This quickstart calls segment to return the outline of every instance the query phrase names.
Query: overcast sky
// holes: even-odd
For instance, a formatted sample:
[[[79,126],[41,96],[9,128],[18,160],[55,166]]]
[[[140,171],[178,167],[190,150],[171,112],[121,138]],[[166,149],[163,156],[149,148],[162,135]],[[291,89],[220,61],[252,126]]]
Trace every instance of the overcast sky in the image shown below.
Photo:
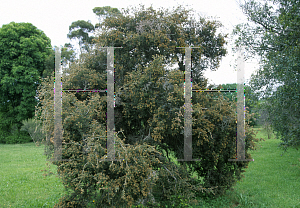
[[[195,12],[208,17],[212,16],[222,22],[224,26],[219,32],[226,33],[230,33],[235,25],[247,21],[246,17],[238,5],[238,0],[193,0],[189,1],[175,0],[153,0],[149,1],[135,0],[126,1],[114,0],[107,1],[91,0],[28,0],[24,1],[18,0],[0,0],[0,26],[13,22],[27,22],[31,23],[46,34],[51,40],[52,45],[60,46],[68,42],[76,45],[76,41],[71,41],[66,37],[69,31],[69,27],[73,21],[82,20],[90,20],[93,25],[98,22],[97,16],[91,11],[95,7],[109,6],[118,8],[120,10],[129,6],[137,6],[141,3],[148,7],[152,4],[155,9],[162,7],[172,9],[173,6],[182,5],[188,8],[192,8]],[[210,82],[214,84],[232,83],[236,83],[237,75],[234,69],[235,59],[231,50],[230,43],[227,47],[229,54],[223,59],[219,69],[215,72],[205,72],[205,76],[209,78]],[[257,63],[253,61],[245,63],[245,75],[246,81],[250,76],[258,67]]]

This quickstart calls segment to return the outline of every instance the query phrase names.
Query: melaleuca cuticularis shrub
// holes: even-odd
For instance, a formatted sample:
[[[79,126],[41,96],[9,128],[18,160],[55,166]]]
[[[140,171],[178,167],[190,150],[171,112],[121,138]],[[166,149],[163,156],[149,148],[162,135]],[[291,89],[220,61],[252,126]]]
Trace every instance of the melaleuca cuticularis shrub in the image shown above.
[[[112,207],[129,206],[140,203],[143,204],[150,201],[155,204],[157,200],[168,200],[171,194],[180,194],[184,197],[193,201],[194,193],[198,191],[203,191],[196,181],[190,178],[189,174],[183,167],[178,167],[169,161],[156,149],[155,145],[150,145],[145,142],[152,139],[149,135],[143,142],[137,142],[129,144],[123,141],[116,135],[115,143],[116,153],[116,159],[125,159],[121,162],[115,161],[113,162],[97,161],[105,158],[106,150],[106,129],[105,125],[106,117],[106,96],[102,96],[97,93],[87,93],[85,99],[82,99],[82,93],[70,93],[64,92],[62,101],[63,143],[62,159],[66,159],[70,161],[52,162],[57,166],[58,172],[67,191],[66,195],[62,197],[56,207]],[[49,77],[43,81],[39,91],[40,102],[36,112],[36,116],[43,124],[43,131],[46,136],[46,154],[50,159],[53,155],[54,144],[54,124],[53,119],[54,115],[53,96],[51,82],[53,85],[53,77]],[[95,88],[96,84],[102,85],[105,83],[103,74],[98,75],[94,72],[78,65],[73,64],[71,67],[71,72],[69,76],[63,76],[63,84],[64,88],[68,89],[72,88],[79,89],[86,83],[92,84],[91,88]],[[78,76],[79,72],[86,75],[84,82],[81,82]]]
[[[59,173],[69,194],[62,198],[59,207],[81,207],[101,204],[107,206],[118,206],[157,200],[168,201],[171,195],[179,193],[192,200],[194,194],[207,193],[220,194],[234,185],[235,181],[240,179],[242,169],[247,167],[248,162],[232,162],[227,159],[235,158],[236,148],[236,129],[234,104],[228,102],[218,94],[213,95],[220,100],[213,100],[210,94],[200,93],[193,95],[193,158],[203,160],[199,162],[186,162],[179,167],[163,158],[159,153],[158,145],[167,150],[173,150],[177,158],[183,158],[184,138],[184,119],[183,72],[175,70],[165,74],[162,57],[155,57],[153,63],[143,70],[130,73],[126,76],[124,87],[116,93],[119,100],[116,104],[115,112],[117,119],[115,125],[117,131],[121,130],[125,133],[120,135],[119,145],[124,141],[116,154],[116,158],[127,159],[127,164],[120,172],[112,168],[123,165],[118,162],[101,162],[99,167],[94,157],[103,158],[106,150],[105,127],[106,123],[106,96],[96,93],[63,93],[63,117],[64,141],[63,159],[71,159],[70,162],[57,163]],[[53,150],[53,92],[51,95],[51,79],[44,83],[40,93],[41,107],[37,112],[44,124],[43,128],[46,133],[47,155],[51,157]],[[78,65],[73,65],[72,72],[69,76],[64,76],[64,86],[68,89],[82,89],[86,83],[92,84],[91,88],[101,88],[105,82],[103,74],[99,74]],[[253,135],[246,127],[246,158],[250,156],[247,150],[254,147]],[[143,170],[140,175],[145,175],[137,180],[134,172],[137,159],[144,161],[139,169]],[[150,147],[154,148],[155,156],[143,156],[141,149]],[[191,179],[192,171],[196,171],[199,177],[204,177],[204,190],[198,180]],[[125,179],[127,184],[135,184],[133,189],[121,189],[121,184],[125,187]],[[78,72],[86,76],[84,81],[79,81]],[[151,158],[159,158],[160,163],[150,163]],[[150,177],[158,179],[150,182],[145,179]],[[123,147],[132,153],[124,155],[125,151]],[[135,181],[129,182],[126,176]],[[201,87],[195,84],[196,90]],[[115,192],[112,191],[111,187],[115,187]],[[119,144],[116,140],[116,149]],[[125,196],[120,195],[122,190]],[[186,171],[189,166],[190,172]]]

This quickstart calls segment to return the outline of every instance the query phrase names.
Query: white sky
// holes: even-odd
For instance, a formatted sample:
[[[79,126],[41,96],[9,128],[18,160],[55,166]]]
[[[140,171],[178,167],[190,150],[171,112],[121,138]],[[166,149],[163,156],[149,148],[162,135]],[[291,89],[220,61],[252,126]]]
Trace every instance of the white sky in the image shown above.
[[[150,1],[134,0],[127,1],[115,0],[106,1],[92,0],[28,0],[24,1],[20,0],[0,0],[0,26],[13,22],[27,22],[31,23],[46,34],[51,40],[52,46],[56,45],[59,46],[69,42],[76,45],[76,41],[70,41],[67,37],[71,23],[78,20],[90,20],[93,25],[98,22],[97,16],[93,13],[92,8],[97,7],[108,6],[115,7],[119,9],[128,7],[129,5],[136,6],[141,3],[145,5],[146,8],[151,5],[156,9],[160,7],[172,9],[172,7],[180,4],[185,6],[185,8],[191,8],[195,10],[195,13],[199,13],[206,16],[211,16],[217,18],[221,21],[224,26],[221,31],[223,33],[231,33],[234,25],[247,21],[246,17],[242,12],[238,5],[237,0],[193,0],[189,1],[175,0],[152,0]],[[233,66],[235,62],[235,58],[230,49],[232,45],[226,45],[227,49],[229,53],[222,61],[220,68],[215,72],[205,72],[205,76],[209,78],[210,82],[215,84],[236,83],[237,79],[237,74]],[[245,67],[245,80],[249,79],[254,70],[258,68],[257,62],[246,62]]]

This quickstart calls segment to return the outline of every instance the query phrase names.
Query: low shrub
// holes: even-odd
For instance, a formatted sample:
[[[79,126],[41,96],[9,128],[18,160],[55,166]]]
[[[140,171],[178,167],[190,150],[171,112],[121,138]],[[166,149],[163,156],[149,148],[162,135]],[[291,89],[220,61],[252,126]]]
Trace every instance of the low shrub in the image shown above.
[[[27,132],[24,132],[20,131],[17,124],[13,124],[11,127],[6,129],[2,128],[2,129],[0,132],[0,143],[7,144],[18,144],[27,143],[32,141],[30,137]]]
[[[32,141],[30,137],[25,133],[21,132],[17,133],[19,134],[11,135],[7,136],[4,140],[6,144],[20,144],[27,143]]]
[[[122,140],[116,137],[116,159],[125,159],[121,161],[97,161],[105,158],[105,139],[96,141],[94,137],[87,140],[87,144],[93,140],[94,144],[87,154],[80,154],[83,147],[81,143],[70,142],[64,152],[63,157],[71,159],[73,161],[61,161],[54,164],[58,166],[58,171],[66,188],[68,189],[68,194],[62,198],[56,207],[129,207],[150,204],[157,206],[160,201],[172,201],[174,197],[169,197],[172,195],[180,195],[187,200],[179,202],[181,203],[197,203],[194,199],[195,195],[194,192],[199,191],[199,184],[193,185],[192,180],[185,169],[170,162],[164,157],[152,146],[146,144],[126,145]]]
[[[34,143],[38,146],[43,141],[45,137],[42,131],[41,125],[41,121],[34,119],[36,118],[32,118],[27,120],[22,121],[23,125],[20,130],[23,131],[27,131],[29,134]]]

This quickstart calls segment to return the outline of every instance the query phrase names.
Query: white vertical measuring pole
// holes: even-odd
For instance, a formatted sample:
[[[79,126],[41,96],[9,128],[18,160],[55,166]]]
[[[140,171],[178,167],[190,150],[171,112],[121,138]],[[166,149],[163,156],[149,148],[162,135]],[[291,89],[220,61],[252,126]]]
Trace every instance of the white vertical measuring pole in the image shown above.
[[[114,114],[115,101],[114,88],[114,78],[115,80],[114,73],[114,48],[123,48],[121,47],[101,47],[103,48],[107,48],[107,159],[101,159],[98,161],[121,161],[124,159],[115,159],[115,146],[114,148],[115,140],[115,135]]]
[[[244,160],[245,158],[245,106],[244,85],[244,69],[245,65],[243,56],[243,52],[240,48],[239,54],[237,74],[237,159],[240,160]]]
[[[192,161],[192,113],[191,102],[192,92],[191,71],[191,48],[186,47],[185,50],[185,73],[184,94],[185,101],[184,122],[184,159],[188,161]]]
[[[245,138],[246,140],[245,131],[245,105],[244,84],[244,79],[245,81],[244,74],[245,63],[244,60],[244,52],[240,47],[239,52],[239,56],[237,62],[237,155],[236,159],[229,159],[229,161],[253,161],[253,159],[245,159]]]
[[[192,95],[192,89],[191,68],[191,48],[201,48],[199,47],[176,47],[179,48],[185,48],[185,73],[184,94],[185,101],[184,108],[184,155],[184,159],[178,159],[178,161],[199,161],[202,159],[192,159],[192,107],[191,103]]]
[[[114,160],[115,158],[114,137],[115,128],[114,123],[114,48],[112,47],[108,47],[107,50],[107,152],[108,160]]]
[[[61,71],[62,73],[61,66],[61,52],[59,48],[55,46],[55,70],[54,91],[54,161],[61,161],[62,159],[62,116],[61,118],[62,112],[62,81],[61,77],[62,77]]]

